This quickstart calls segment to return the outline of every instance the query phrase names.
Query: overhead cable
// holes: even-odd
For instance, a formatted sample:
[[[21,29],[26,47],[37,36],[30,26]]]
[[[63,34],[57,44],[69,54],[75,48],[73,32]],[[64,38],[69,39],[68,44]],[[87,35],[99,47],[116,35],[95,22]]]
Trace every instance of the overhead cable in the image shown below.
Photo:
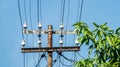
[[[27,19],[26,8],[26,1],[24,0],[24,8],[25,20],[27,24]]]
[[[23,31],[23,29],[22,25],[23,26],[22,18],[21,13],[20,5],[20,1],[18,0],[18,9],[19,15],[21,26],[22,31]],[[24,35],[23,32],[22,33],[22,39],[24,39]]]
[[[80,12],[79,21],[81,21],[82,13],[84,0],[82,0],[81,3]]]
[[[73,65],[74,64],[68,65],[62,62],[61,57],[60,59],[60,63],[65,66],[68,67],[72,67]]]

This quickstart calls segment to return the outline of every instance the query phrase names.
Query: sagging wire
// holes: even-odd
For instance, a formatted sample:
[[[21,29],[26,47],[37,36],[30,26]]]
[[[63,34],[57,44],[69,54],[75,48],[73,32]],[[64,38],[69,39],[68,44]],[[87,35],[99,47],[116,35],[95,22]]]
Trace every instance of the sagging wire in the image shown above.
[[[74,64],[68,65],[62,62],[61,57],[60,59],[60,63],[65,66],[68,67],[72,67],[73,65]]]
[[[78,51],[77,53],[78,55],[84,59],[85,59],[84,55],[83,57]]]
[[[72,63],[76,62],[74,61],[76,60],[69,59],[62,54],[61,52],[57,52],[58,54],[59,55],[63,57],[65,59]]]
[[[37,67],[39,66],[40,62],[42,59],[43,58],[45,57],[46,59],[46,56],[44,52],[40,57],[36,66]]]
[[[26,43],[25,43],[23,31],[23,26],[21,13],[20,2],[19,0],[18,1],[18,9],[20,20],[22,32],[22,43],[21,43],[24,49]],[[25,67],[25,53],[23,53],[23,67]]]
[[[20,2],[19,0],[18,1],[18,9],[20,21],[22,33],[22,39],[24,39],[23,29],[22,25],[23,26],[21,13]]]
[[[57,55],[57,56],[53,61],[53,65],[52,63],[53,67],[58,60],[59,58],[59,55]]]
[[[68,61],[72,63],[73,63],[74,63],[74,60],[70,59],[69,59],[62,54],[61,52],[57,52],[59,56],[59,65],[57,66],[60,66],[60,62],[63,66],[70,67],[74,66],[73,65],[73,64],[72,65],[68,65],[62,62],[61,57],[62,57]]]

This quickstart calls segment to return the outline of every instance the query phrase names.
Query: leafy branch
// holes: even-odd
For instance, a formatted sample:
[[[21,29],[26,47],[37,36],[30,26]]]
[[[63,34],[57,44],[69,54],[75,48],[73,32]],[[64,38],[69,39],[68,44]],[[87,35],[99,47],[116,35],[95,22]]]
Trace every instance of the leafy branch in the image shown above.
[[[115,30],[113,30],[107,26],[107,23],[105,23],[101,25],[99,25],[95,23],[93,23],[95,29],[91,30],[90,29],[86,23],[82,22],[78,22],[72,26],[76,27],[75,28],[75,32],[77,33],[79,42],[80,44],[80,46],[87,45],[89,46],[88,51],[89,56],[88,56],[89,58],[82,60],[79,61],[75,63],[75,67],[89,67],[87,66],[94,67],[105,67],[107,66],[110,67],[108,66],[112,67],[110,66],[115,67],[113,66],[117,67],[120,66],[120,28],[118,28]],[[94,57],[95,58],[90,58],[91,53],[92,55],[93,49],[95,54]]]

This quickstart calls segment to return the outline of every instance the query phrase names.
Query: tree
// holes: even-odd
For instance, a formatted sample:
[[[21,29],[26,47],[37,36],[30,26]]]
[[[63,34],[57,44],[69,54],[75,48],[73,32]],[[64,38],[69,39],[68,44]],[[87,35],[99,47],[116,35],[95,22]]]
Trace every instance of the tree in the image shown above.
[[[115,30],[110,29],[107,25],[107,23],[101,24],[103,25],[99,25],[95,23],[93,23],[93,24],[95,28],[96,29],[90,30],[90,29],[86,23],[82,22],[78,22],[72,26],[76,27],[75,28],[75,32],[77,32],[78,38],[78,40],[80,44],[80,46],[87,45],[89,47],[88,50],[88,55],[89,55],[87,59],[81,59],[81,60],[76,62],[74,66],[77,67],[120,67],[120,27]],[[91,53],[92,55],[94,51],[94,57],[92,58],[90,57]]]

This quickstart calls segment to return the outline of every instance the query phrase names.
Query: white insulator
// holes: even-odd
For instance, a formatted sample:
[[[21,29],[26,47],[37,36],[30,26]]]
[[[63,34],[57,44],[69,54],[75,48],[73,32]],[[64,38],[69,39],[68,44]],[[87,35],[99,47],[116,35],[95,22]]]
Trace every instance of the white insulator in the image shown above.
[[[23,29],[24,27],[26,30],[27,26],[27,24],[26,21],[23,25]]]
[[[80,44],[79,43],[78,39],[76,39],[75,42],[76,45]]]
[[[38,24],[38,28],[42,28],[42,25],[40,21]]]
[[[63,44],[63,39],[60,38],[59,43],[59,44]]]
[[[38,44],[42,44],[42,40],[40,38],[38,41]]]
[[[60,29],[63,29],[64,27],[64,25],[62,24],[60,24]]]
[[[25,40],[22,40],[22,44],[21,42],[22,46],[25,46],[26,42],[25,44]]]

